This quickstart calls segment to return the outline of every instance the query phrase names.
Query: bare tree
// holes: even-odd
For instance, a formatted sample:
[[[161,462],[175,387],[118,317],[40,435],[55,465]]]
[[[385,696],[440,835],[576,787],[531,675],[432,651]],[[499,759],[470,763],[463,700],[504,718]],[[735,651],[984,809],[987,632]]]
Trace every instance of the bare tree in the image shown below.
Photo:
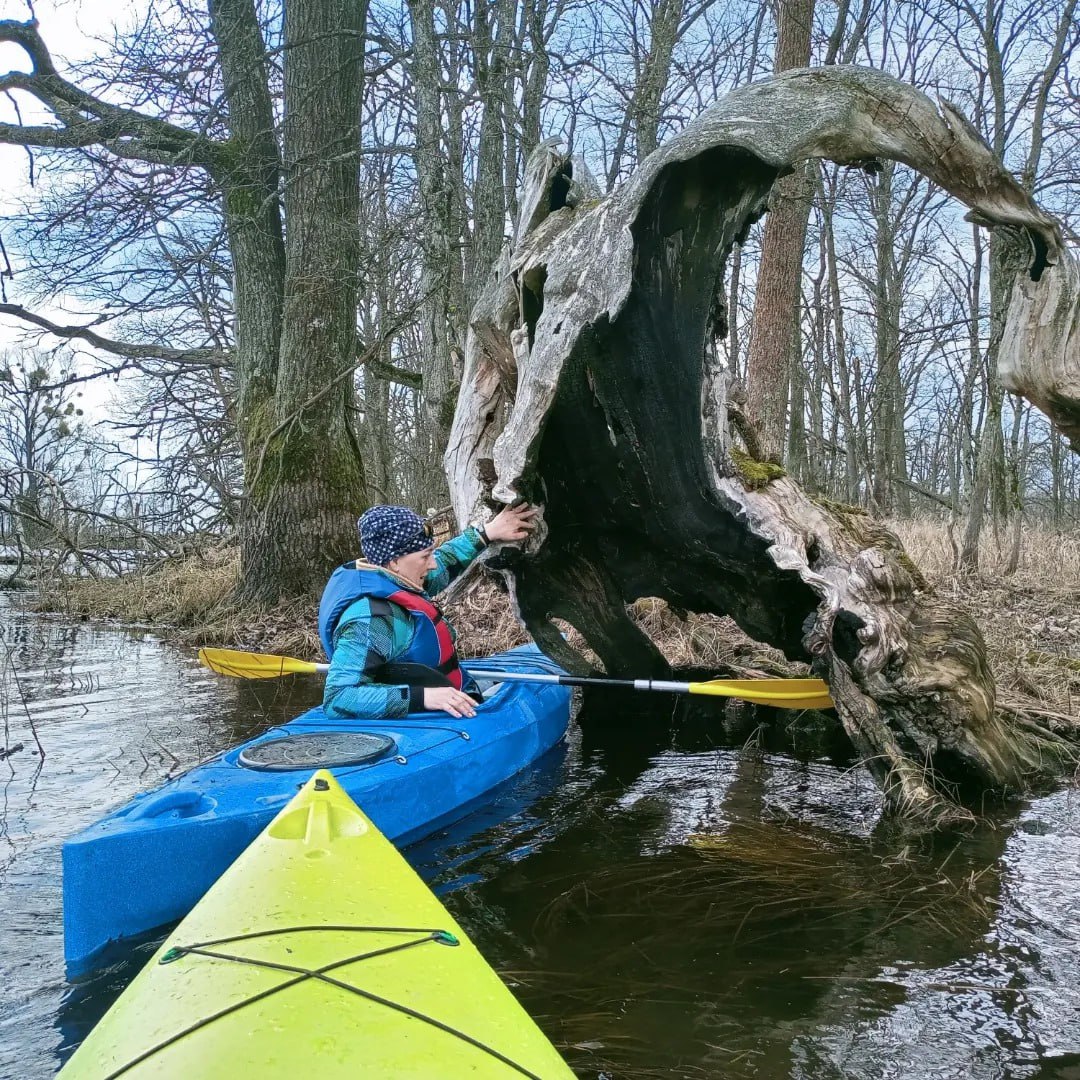
[[[82,395],[67,382],[67,372],[47,356],[25,349],[4,351],[0,356],[0,486],[0,511],[10,525],[9,533],[20,547],[35,547],[49,539],[52,532],[50,496],[53,490],[68,479],[74,462],[68,452],[81,427],[83,412],[76,398]]]
[[[789,479],[723,451],[716,457],[701,435],[702,348],[713,310],[714,283],[733,241],[763,208],[778,173],[811,156],[856,163],[880,157],[904,160],[961,199],[986,222],[1025,229],[1036,253],[1026,272],[1042,278],[1048,262],[1065,258],[1057,225],[1007,173],[961,115],[878,71],[839,67],[797,71],[733,92],[645,161],[629,182],[597,205],[567,206],[552,198],[567,161],[548,150],[531,161],[523,204],[548,207],[514,254],[511,274],[494,284],[474,312],[465,378],[448,459],[458,517],[475,514],[489,497],[507,503],[520,494],[544,506],[544,524],[531,551],[507,567],[520,611],[537,641],[573,668],[584,666],[550,621],[560,616],[577,626],[607,666],[661,674],[666,667],[657,649],[627,616],[626,604],[643,595],[657,595],[679,608],[731,614],[748,633],[813,663],[828,682],[843,726],[893,806],[928,821],[956,818],[952,784],[972,777],[986,787],[1019,790],[1064,743],[1054,732],[1011,724],[998,713],[982,637],[971,618],[934,594],[892,534],[864,514],[813,502]],[[543,290],[543,304],[518,302],[525,287]]]
[[[235,418],[245,463],[242,595],[261,603],[314,588],[325,568],[351,551],[356,504],[364,502],[363,470],[351,424],[352,376],[355,364],[357,173],[356,162],[365,6],[302,0],[288,7],[284,23],[283,152],[277,143],[267,50],[252,0],[214,0],[207,29],[221,70],[221,96],[205,101],[197,123],[187,108],[175,123],[156,97],[140,108],[119,105],[66,79],[56,67],[36,23],[0,22],[0,40],[21,47],[32,65],[29,73],[11,71],[0,80],[7,91],[30,96],[54,118],[49,124],[0,124],[0,140],[48,150],[74,150],[206,177],[221,204],[233,264]],[[152,356],[153,348],[97,340],[97,346]]]

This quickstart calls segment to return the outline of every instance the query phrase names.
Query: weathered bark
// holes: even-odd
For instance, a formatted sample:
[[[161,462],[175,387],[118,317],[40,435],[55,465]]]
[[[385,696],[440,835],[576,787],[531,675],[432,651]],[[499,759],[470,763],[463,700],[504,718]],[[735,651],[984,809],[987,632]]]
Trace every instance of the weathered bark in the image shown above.
[[[764,459],[779,463],[783,458],[791,378],[799,353],[795,346],[800,304],[800,282],[813,182],[805,167],[778,179],[772,191],[770,212],[765,223],[747,359],[748,414],[757,428]],[[778,35],[774,71],[779,72],[803,67],[809,63],[814,0],[780,0],[777,6]]]
[[[1009,238],[999,233],[992,237],[990,248],[990,326],[985,383],[986,404],[959,565],[971,571],[978,568],[979,541],[989,503],[997,523],[1007,514],[1004,441],[1001,423],[1004,392],[1008,388],[1031,397],[1071,440],[1080,430],[1080,339],[1075,329],[1080,323],[1080,291],[1076,287],[1075,263],[1067,251],[1039,278],[1039,287],[1025,296],[1023,273],[1017,272]],[[974,9],[970,12],[981,39],[988,93],[988,139],[996,156],[1002,156],[1020,115],[1007,88],[1007,59],[1010,48],[1001,44],[1005,6],[988,3],[980,19]],[[1052,45],[1041,72],[1030,83],[1033,93],[1029,151],[1019,179],[1025,191],[1033,191],[1043,145],[1043,125],[1049,94],[1066,58],[1067,42],[1074,40],[1076,0],[1068,0],[1051,12],[1058,21]],[[1033,350],[1028,356],[1017,352],[1017,346]],[[1017,297],[1018,306],[1014,311],[1009,290]],[[1007,336],[1011,342],[1001,354]]]
[[[1066,251],[1057,263],[1048,267],[1037,281],[1026,275],[1014,279],[1003,335],[997,353],[997,371],[1003,388],[1026,398],[1041,409],[1070,441],[1073,450],[1080,453],[1080,263]]]
[[[576,624],[610,670],[645,675],[664,669],[662,657],[626,616],[625,605],[643,595],[661,596],[679,609],[731,614],[749,634],[813,663],[829,681],[841,721],[895,806],[932,821],[957,815],[951,784],[973,778],[981,785],[1017,791],[1044,764],[1031,740],[998,719],[983,641],[971,619],[931,593],[893,535],[863,515],[813,502],[779,472],[725,453],[711,455],[703,438],[701,389],[706,335],[712,331],[715,286],[732,245],[763,210],[776,177],[796,162],[816,156],[851,163],[882,155],[912,164],[991,221],[1026,228],[1035,249],[1034,276],[1060,255],[1057,226],[1006,173],[960,115],[882,73],[856,67],[795,71],[732,93],[646,160],[624,186],[599,203],[571,208],[556,194],[566,188],[568,162],[545,146],[528,163],[522,222],[507,273],[496,277],[471,316],[463,390],[445,463],[459,520],[482,514],[487,503],[524,496],[543,507],[542,525],[527,552],[506,563],[521,615],[542,645],[573,668],[584,667],[550,623],[558,616]]]
[[[248,460],[246,483],[248,505],[242,530],[244,570],[241,589],[244,599],[274,603],[287,589],[301,595],[320,588],[327,566],[342,562],[353,551],[356,507],[367,502],[362,462],[352,425],[355,391],[359,184],[357,165],[365,5],[351,0],[295,0],[285,10],[285,39],[292,43],[284,57],[284,209],[287,228],[280,350],[272,412],[266,409],[258,426],[261,446]]]

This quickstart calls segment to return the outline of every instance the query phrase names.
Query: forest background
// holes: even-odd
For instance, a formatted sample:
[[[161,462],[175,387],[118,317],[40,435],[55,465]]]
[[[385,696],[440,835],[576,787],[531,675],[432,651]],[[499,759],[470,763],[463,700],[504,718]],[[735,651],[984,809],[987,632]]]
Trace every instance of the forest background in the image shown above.
[[[665,139],[730,90],[792,66],[855,63],[883,70],[956,104],[1075,244],[1080,197],[1080,104],[1076,0],[968,3],[782,0],[772,4],[617,0],[466,3],[212,0],[207,9],[169,0],[105,31],[84,60],[51,54],[49,17],[35,24],[26,10],[0,24],[0,141],[27,148],[0,230],[0,314],[9,336],[0,372],[0,545],[22,566],[45,561],[105,578],[135,561],[195,559],[205,585],[199,598],[145,614],[210,623],[206,610],[234,592],[249,606],[309,599],[336,560],[354,552],[356,512],[380,500],[434,510],[448,503],[442,463],[457,394],[469,311],[518,223],[518,188],[527,156],[547,138],[574,152],[609,192]],[[754,455],[777,460],[811,492],[892,519],[928,570],[976,597],[1006,682],[1027,690],[1052,681],[1052,703],[1071,712],[1080,624],[1067,597],[1080,580],[1080,460],[1037,409],[1004,393],[995,375],[995,275],[989,237],[928,179],[896,163],[872,173],[816,162],[778,184],[770,212],[734,251],[718,303],[727,309],[727,335],[708,346],[731,375],[730,402],[758,432]],[[139,591],[144,609],[162,594],[160,581]],[[112,395],[87,389],[111,379]]]

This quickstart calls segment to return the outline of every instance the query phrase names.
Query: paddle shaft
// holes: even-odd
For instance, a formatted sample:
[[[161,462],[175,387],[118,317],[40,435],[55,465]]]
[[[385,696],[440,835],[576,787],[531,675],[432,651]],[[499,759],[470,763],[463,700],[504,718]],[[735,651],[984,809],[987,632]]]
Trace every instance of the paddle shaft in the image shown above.
[[[623,679],[494,671],[481,669],[470,672],[473,678],[492,682],[511,681],[556,684],[566,686],[598,686],[682,694],[719,696],[738,698],[755,703],[790,709],[829,708],[833,703],[825,690],[807,690],[793,687],[789,690],[778,690],[764,686],[760,689],[728,684],[722,678],[705,682],[684,682],[650,679]]]
[[[676,693],[690,693],[690,683],[647,679],[621,679],[533,673],[490,671],[485,669],[472,672],[473,677],[492,682],[512,681],[553,684],[571,686],[601,686],[640,690],[651,690]],[[316,663],[312,665],[314,671],[324,673],[329,670],[329,664]]]
[[[622,679],[603,677],[581,677],[572,675],[493,670],[478,665],[472,672],[475,678],[490,682],[516,682],[588,687],[593,686],[684,694],[729,697],[787,709],[830,708],[833,704],[826,686],[820,679],[715,679],[703,682],[680,682],[651,679]],[[252,679],[276,678],[288,674],[328,672],[329,665],[288,657],[257,654],[220,649],[205,648],[199,650],[200,662],[220,674]],[[418,687],[434,687],[450,685],[448,678],[436,669],[412,663],[390,662],[371,674],[376,681],[389,684],[405,684]]]
[[[480,670],[470,673],[476,678],[494,681],[514,681],[548,683],[569,686],[601,686],[640,690],[651,690],[676,693],[690,693],[690,683],[647,679],[620,679],[600,677],[581,677],[568,675],[541,674]]]

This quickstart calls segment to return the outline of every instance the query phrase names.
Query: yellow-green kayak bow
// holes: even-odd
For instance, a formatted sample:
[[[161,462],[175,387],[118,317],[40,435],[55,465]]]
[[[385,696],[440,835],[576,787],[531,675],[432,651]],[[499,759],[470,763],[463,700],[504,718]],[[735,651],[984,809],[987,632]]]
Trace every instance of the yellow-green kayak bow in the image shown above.
[[[177,1078],[205,1080],[272,1080],[295,1077],[442,1080],[526,1077],[573,1078],[573,1073],[436,898],[327,771],[320,771],[222,876],[126,990],[62,1070],[62,1080]]]

